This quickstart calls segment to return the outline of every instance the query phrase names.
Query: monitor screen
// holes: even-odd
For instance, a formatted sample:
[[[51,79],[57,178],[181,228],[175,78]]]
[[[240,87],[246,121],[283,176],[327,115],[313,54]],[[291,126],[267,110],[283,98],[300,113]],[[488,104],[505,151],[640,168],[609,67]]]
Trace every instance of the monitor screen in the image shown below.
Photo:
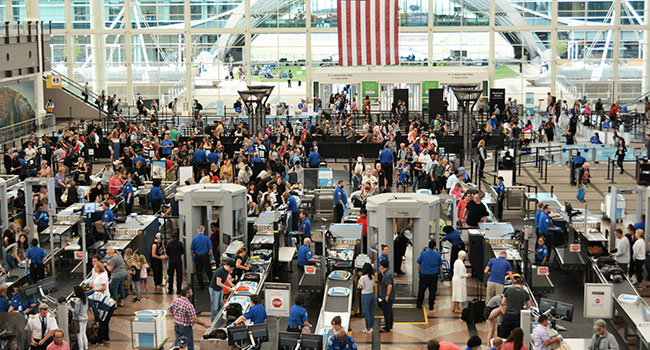
[[[318,334],[303,334],[301,338],[301,349],[308,350],[322,350],[323,346],[323,339],[322,335]]]
[[[569,322],[572,322],[573,311],[574,309],[574,305],[561,302],[557,302],[555,313],[556,316],[561,318]]]
[[[248,327],[248,329],[252,335],[256,342],[268,342],[269,340],[269,336],[267,324],[255,324],[257,325],[252,325]]]
[[[84,206],[84,214],[89,214],[94,213],[96,208],[96,204],[94,203],[85,203]]]
[[[294,349],[297,345],[300,338],[300,333],[292,332],[284,332],[280,331],[278,335],[278,348],[282,350],[287,350]]]
[[[231,243],[231,236],[226,234],[224,234],[223,236],[222,234],[223,244],[227,246],[228,245]]]
[[[544,298],[540,298],[539,303],[539,309],[542,314],[552,308],[556,308],[556,301],[550,299]]]
[[[246,326],[238,326],[240,327],[236,327],[228,328],[228,341],[230,346],[234,346],[236,344],[240,344],[244,343],[249,339],[248,334],[248,330]]]

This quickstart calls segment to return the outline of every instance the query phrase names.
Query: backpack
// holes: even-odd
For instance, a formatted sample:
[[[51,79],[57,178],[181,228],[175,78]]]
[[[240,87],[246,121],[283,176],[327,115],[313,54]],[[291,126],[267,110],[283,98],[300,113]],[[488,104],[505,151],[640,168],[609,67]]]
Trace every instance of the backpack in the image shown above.
[[[171,109],[173,108],[173,102],[171,102],[168,104],[168,108]]]

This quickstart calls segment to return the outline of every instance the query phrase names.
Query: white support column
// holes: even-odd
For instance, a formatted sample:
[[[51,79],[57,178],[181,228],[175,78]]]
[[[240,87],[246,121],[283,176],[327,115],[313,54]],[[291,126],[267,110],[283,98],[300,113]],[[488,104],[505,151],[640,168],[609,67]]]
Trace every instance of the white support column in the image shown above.
[[[65,0],[64,4],[65,8],[65,30],[64,35],[66,66],[66,70],[65,74],[69,77],[73,77],[73,47],[72,32],[73,28],[72,17],[72,0]],[[96,92],[99,93],[99,91]]]
[[[557,0],[552,2],[551,35],[551,56],[549,60],[550,70],[550,91],[553,96],[557,96],[557,66],[556,61],[558,57],[557,44],[558,46],[558,33],[557,28],[558,22],[557,18],[558,4]]]
[[[311,37],[311,1],[306,1],[306,7],[305,11],[306,15],[306,33],[305,58],[306,66],[305,75],[306,93],[306,97],[313,101],[314,94],[316,94],[319,92],[313,92],[312,71],[312,65],[311,44],[312,46]]]
[[[93,87],[95,91],[107,90],[106,69],[106,34],[98,34],[105,29],[104,19],[104,2],[101,0],[91,0],[90,4],[91,20],[91,29],[96,33],[91,34],[92,56],[93,71],[94,80]],[[82,84],[86,82],[78,82]],[[110,92],[106,91],[107,95]]]
[[[489,24],[490,28],[489,37],[489,61],[488,65],[489,69],[489,87],[490,89],[495,86],[496,74],[495,45],[495,22],[496,4],[496,0],[490,0],[490,15]],[[485,96],[486,92],[483,93]]]
[[[13,23],[13,13],[12,0],[4,0],[5,4],[5,12],[7,21],[12,21]]]
[[[245,23],[246,21],[245,38],[244,63],[245,71],[246,84],[251,85],[252,66],[251,63],[251,44],[252,40],[251,33],[251,22],[250,18],[251,14],[250,9],[250,0],[244,0],[245,4]],[[279,94],[279,84],[277,92]]]
[[[434,0],[428,0],[428,58],[427,65],[430,71],[433,66],[433,51],[434,33],[433,35],[434,27]]]
[[[40,23],[38,23],[39,17],[39,11],[38,2],[34,1],[26,1],[25,5],[26,15],[26,22],[32,22],[32,35],[37,34],[38,36],[38,58],[39,56],[38,64],[39,70],[33,75],[35,100],[36,108],[37,132],[41,133],[40,127],[42,124],[42,119],[45,114],[44,89],[43,84],[43,70],[44,68],[42,64],[43,51],[41,37],[45,31],[49,33],[49,30],[45,28],[41,29]],[[25,36],[27,33],[27,23],[25,23]]]
[[[614,16],[614,26],[613,31],[614,37],[612,45],[613,54],[612,69],[612,86],[613,90],[612,95],[612,103],[619,101],[619,92],[621,84],[618,79],[619,75],[620,49],[619,51],[621,37],[620,33],[621,29],[620,22],[621,24],[621,0],[614,0],[614,10],[612,15]]]
[[[650,90],[650,56],[648,53],[650,49],[650,30],[647,29],[641,33],[643,33],[643,76],[641,82],[641,93],[644,94]],[[647,24],[650,23],[650,0],[645,0],[645,5],[644,7],[646,28],[648,28]]]
[[[191,47],[192,39],[190,30],[191,26],[190,15],[190,0],[185,0],[184,11],[184,43],[183,50],[185,58],[184,60],[186,73],[186,81],[185,85],[186,85],[185,103],[182,104],[185,111],[190,111],[192,105],[193,95],[192,80],[193,76],[192,61],[192,52]]]
[[[133,83],[133,73],[132,69],[133,57],[132,43],[131,22],[131,0],[124,0],[124,33],[125,57],[127,83],[126,96],[124,96],[123,101],[127,106],[134,106],[135,104],[134,98],[135,98]]]

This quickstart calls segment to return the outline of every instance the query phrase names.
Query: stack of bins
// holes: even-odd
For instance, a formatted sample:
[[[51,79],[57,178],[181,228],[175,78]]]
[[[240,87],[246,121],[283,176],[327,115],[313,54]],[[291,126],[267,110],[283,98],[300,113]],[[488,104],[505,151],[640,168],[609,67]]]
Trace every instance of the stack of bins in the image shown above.
[[[132,342],[133,348],[142,349],[158,349],[162,347],[167,338],[166,311],[164,310],[143,310],[137,311],[132,319]]]

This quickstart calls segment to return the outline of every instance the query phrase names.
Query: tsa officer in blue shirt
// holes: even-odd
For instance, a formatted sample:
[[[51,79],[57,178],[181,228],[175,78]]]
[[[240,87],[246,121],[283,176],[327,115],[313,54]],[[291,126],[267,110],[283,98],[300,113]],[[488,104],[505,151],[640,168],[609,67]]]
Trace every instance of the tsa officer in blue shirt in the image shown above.
[[[43,263],[46,257],[46,253],[39,245],[38,239],[34,238],[31,242],[32,247],[28,249],[25,256],[28,261],[30,271],[29,273],[34,284],[41,280],[45,278],[44,273],[44,265]]]
[[[455,262],[458,256],[458,252],[465,249],[465,245],[463,239],[462,241],[461,233],[459,230],[452,228],[454,227],[449,225],[442,228],[445,235],[440,241],[448,241],[452,245],[451,252],[450,261]]]
[[[320,155],[317,151],[316,148],[313,148],[311,153],[309,154],[308,159],[309,164],[310,168],[318,168],[319,166],[320,159]]]
[[[205,272],[208,278],[208,282],[212,280],[212,273],[211,269],[210,258],[213,254],[213,246],[210,239],[205,232],[205,227],[201,225],[198,230],[198,234],[192,239],[190,247],[191,253],[194,261],[200,289],[204,289],[203,272]]]
[[[335,334],[330,337],[327,343],[327,350],[357,350],[357,345],[355,340],[344,331],[346,330],[341,329]]]
[[[108,202],[104,202],[102,203],[103,213],[101,221],[106,224],[110,224],[110,223],[114,222],[114,214],[112,210],[110,207]]]
[[[539,234],[540,220],[541,219],[543,212],[544,204],[543,202],[539,202],[538,204],[538,208],[535,215],[535,226],[537,230],[537,233],[539,236],[540,232]]]
[[[15,292],[11,300],[10,311],[22,312],[23,314],[27,315],[36,314],[36,300],[32,298],[25,300],[21,300],[20,296],[17,289],[15,289]]]
[[[44,210],[44,207],[42,203],[39,203],[36,210],[33,215],[33,221],[37,226],[37,230],[39,234],[47,228],[49,223],[49,214],[48,212]]]
[[[133,204],[134,192],[133,187],[129,179],[129,176],[124,173],[122,177],[123,177],[124,182],[122,192],[122,196],[124,197],[125,201],[125,211],[127,215],[131,213],[133,209]]]
[[[161,180],[156,178],[153,182],[153,186],[150,190],[148,197],[150,206],[153,210],[154,214],[159,212],[162,204],[164,201],[163,195],[161,189],[160,190]]]
[[[497,207],[497,211],[498,213],[497,218],[500,222],[502,220],[503,208],[503,202],[505,198],[505,188],[504,179],[501,175],[497,178],[497,182],[495,190],[498,196]]]
[[[307,265],[315,265],[319,260],[318,258],[313,256],[311,250],[310,251],[311,239],[309,238],[305,238],[304,243],[298,250],[298,257],[297,262],[302,271],[304,271],[303,267]]]
[[[304,327],[309,327],[308,315],[306,310],[304,307],[305,302],[305,298],[303,294],[298,293],[295,298],[294,304],[291,309],[288,323],[287,332],[296,332],[300,333]]]
[[[260,298],[257,294],[250,297],[252,305],[247,312],[242,315],[238,318],[237,318],[233,324],[238,324],[243,323],[246,319],[250,320],[254,324],[262,324],[266,322],[267,318],[267,314],[264,306],[260,304]]]
[[[296,198],[292,195],[289,194],[289,191],[285,191],[283,195],[284,202],[286,203],[286,209],[291,212],[291,226],[290,230],[293,231],[298,229],[300,217],[299,216],[299,211]]]
[[[392,184],[393,166],[393,162],[395,158],[393,154],[389,149],[388,143],[386,144],[383,151],[382,150],[379,156],[381,167],[383,171],[387,182],[385,184],[388,189]]]
[[[553,236],[554,233],[560,231],[560,229],[554,225],[550,215],[551,210],[549,204],[545,204],[543,208],[543,212],[540,218],[540,224],[539,228],[540,232],[545,238],[546,242],[552,242]]]
[[[549,252],[544,240],[544,238],[540,236],[537,241],[537,246],[535,250],[531,249],[529,249],[529,251],[535,253],[535,264],[540,265],[546,265],[548,261]]]
[[[347,197],[343,189],[344,185],[344,181],[340,180],[335,190],[334,194],[335,214],[335,223],[340,223],[344,214],[344,209],[347,204]]]
[[[419,276],[419,284],[416,308],[420,309],[422,307],[425,291],[429,289],[429,310],[433,310],[437,293],[437,285],[439,276],[443,274],[443,263],[440,254],[435,249],[436,242],[434,240],[430,240],[428,245],[429,249],[424,250],[417,259]]]
[[[305,238],[311,238],[311,229],[312,227],[310,221],[307,217],[306,213],[304,211],[300,211],[300,218],[302,221],[298,234],[298,235],[302,241]]]

